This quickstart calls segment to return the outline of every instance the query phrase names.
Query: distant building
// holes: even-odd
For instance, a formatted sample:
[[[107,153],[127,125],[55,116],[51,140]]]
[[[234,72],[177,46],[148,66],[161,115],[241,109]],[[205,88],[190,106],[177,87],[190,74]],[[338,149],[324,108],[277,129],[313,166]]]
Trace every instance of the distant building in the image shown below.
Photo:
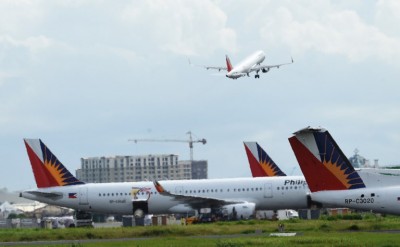
[[[208,162],[205,160],[200,160],[198,161],[192,161],[191,171],[191,175],[192,179],[207,179],[208,177]]]
[[[379,168],[378,159],[375,159],[373,165],[370,164],[370,160],[367,159],[360,155],[359,154],[359,150],[357,149],[354,150],[354,155],[350,157],[349,158],[350,163],[356,168],[369,168],[373,167],[374,168]]]
[[[76,171],[77,178],[82,181],[87,182],[99,183],[120,182],[125,182],[161,180],[176,180],[198,178],[207,178],[207,165],[207,161],[178,161],[178,155],[171,154],[167,155],[152,155],[130,156],[95,157],[85,158],[81,158],[81,168]],[[197,172],[198,162],[203,162],[202,168],[206,167],[206,170],[202,169],[203,175],[198,175],[196,172],[196,177],[192,177],[192,165],[196,163],[196,170]]]

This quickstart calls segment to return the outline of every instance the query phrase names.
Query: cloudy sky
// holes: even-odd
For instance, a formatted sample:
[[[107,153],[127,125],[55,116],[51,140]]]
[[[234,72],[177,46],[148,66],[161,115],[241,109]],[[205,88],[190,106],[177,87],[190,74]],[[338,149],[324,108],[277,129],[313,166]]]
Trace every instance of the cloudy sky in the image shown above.
[[[111,155],[177,154],[183,159],[189,159],[189,149],[185,143],[130,143],[128,138],[186,139],[189,129],[198,138],[207,138],[207,145],[195,144],[194,152],[195,158],[209,160],[209,178],[250,176],[242,141],[258,141],[286,173],[298,175],[300,170],[287,139],[293,132],[310,125],[326,127],[349,157],[357,147],[364,157],[372,160],[378,158],[381,165],[399,165],[400,131],[400,28],[400,1],[347,1],[312,0],[290,1],[210,1],[206,0],[92,1],[65,0],[58,1],[2,0],[0,4],[0,147],[1,161],[0,186],[16,190],[36,187],[22,138],[41,138],[67,167],[74,173],[80,165],[80,157]],[[197,64],[224,66],[224,54],[229,54],[234,64],[256,50],[264,50],[267,55],[266,62],[272,64],[287,62],[292,55],[296,63],[263,74],[257,81],[254,77],[231,80],[216,73],[187,65],[188,57]]]

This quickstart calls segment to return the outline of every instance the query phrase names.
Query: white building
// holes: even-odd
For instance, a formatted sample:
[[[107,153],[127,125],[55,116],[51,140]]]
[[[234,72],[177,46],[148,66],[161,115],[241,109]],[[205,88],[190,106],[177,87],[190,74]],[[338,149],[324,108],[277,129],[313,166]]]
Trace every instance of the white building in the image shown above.
[[[178,155],[171,154],[167,155],[152,155],[130,156],[95,157],[85,158],[81,158],[81,168],[76,171],[77,178],[82,181],[87,182],[101,183],[114,182],[127,182],[153,180],[162,180],[169,179],[173,180],[190,179],[192,178],[192,162],[182,161],[178,161]]]

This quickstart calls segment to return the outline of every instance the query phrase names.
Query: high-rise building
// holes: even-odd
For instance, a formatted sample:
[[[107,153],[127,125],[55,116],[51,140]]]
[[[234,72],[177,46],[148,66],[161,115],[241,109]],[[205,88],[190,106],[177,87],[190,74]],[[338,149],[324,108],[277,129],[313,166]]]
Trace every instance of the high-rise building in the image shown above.
[[[200,160],[196,161],[188,161],[191,162],[191,178],[194,179],[207,179],[208,177],[208,162],[205,160]]]
[[[82,181],[96,183],[119,182],[124,182],[162,180],[176,180],[198,178],[207,178],[207,161],[178,161],[178,155],[169,154],[171,155],[152,155],[130,156],[95,157],[85,158],[81,158],[81,168],[76,171],[77,178]],[[192,165],[199,163],[203,162],[202,175],[196,175],[193,178],[193,170]]]

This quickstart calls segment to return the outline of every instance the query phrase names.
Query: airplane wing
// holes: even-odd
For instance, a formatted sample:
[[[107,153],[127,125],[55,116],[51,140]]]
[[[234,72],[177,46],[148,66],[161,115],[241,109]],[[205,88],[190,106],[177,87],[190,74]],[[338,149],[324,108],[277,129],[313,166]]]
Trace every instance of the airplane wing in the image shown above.
[[[256,65],[248,71],[251,72],[263,70],[266,70],[267,71],[271,68],[280,68],[278,67],[294,63],[293,57],[292,59],[291,57],[291,62],[287,63],[272,65]]]
[[[207,70],[211,69],[218,70],[218,71],[225,70],[226,72],[227,68],[226,67],[214,66],[208,66],[200,65],[192,64],[189,58],[188,60],[190,65],[193,66],[201,67],[207,69]]]
[[[179,201],[185,204],[197,209],[201,208],[210,207],[220,207],[226,205],[242,203],[246,202],[242,200],[225,200],[209,197],[204,197],[193,195],[186,195],[176,194],[166,190],[162,186],[158,181],[154,181],[154,184],[157,191],[162,195],[173,197],[176,201]]]

